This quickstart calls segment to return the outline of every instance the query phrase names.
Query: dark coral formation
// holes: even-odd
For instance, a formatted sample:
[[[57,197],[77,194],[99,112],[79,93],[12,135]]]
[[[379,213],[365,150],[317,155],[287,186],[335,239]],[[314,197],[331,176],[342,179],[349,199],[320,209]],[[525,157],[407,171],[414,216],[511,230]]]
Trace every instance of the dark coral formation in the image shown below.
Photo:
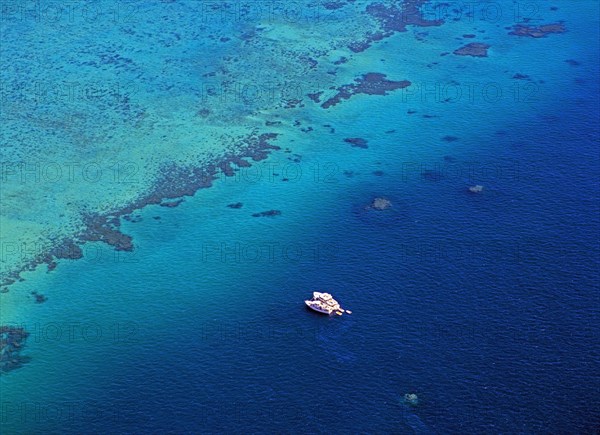
[[[333,127],[329,124],[324,124],[323,127],[328,128],[330,133],[332,134],[336,131],[334,127]]]
[[[349,47],[353,52],[361,52],[369,48],[372,43],[383,39],[392,35],[397,32],[405,32],[408,26],[418,26],[422,27],[433,26],[439,26],[443,24],[444,20],[428,20],[424,18],[421,8],[429,0],[406,0],[400,4],[398,1],[388,5],[380,3],[375,3],[367,5],[366,12],[379,21],[380,30],[368,33],[364,40],[352,43]]]
[[[283,213],[279,210],[272,209],[272,210],[265,211],[252,214],[253,217],[272,217],[277,216],[282,214]]]
[[[79,242],[93,242],[100,241],[114,247],[118,251],[132,251],[133,249],[132,237],[123,233],[118,229],[118,225],[113,220],[106,216],[96,215],[89,214],[85,217],[86,227],[86,231],[79,236]]]
[[[303,61],[310,69],[314,69],[317,67],[318,63],[314,58],[307,56],[300,56],[299,59]]]
[[[127,216],[123,216],[123,219],[130,222],[135,223],[137,223],[143,221],[143,220],[142,216],[138,215],[134,216],[130,215],[125,215]]]
[[[479,43],[473,42],[475,43],[470,43],[452,52],[457,55],[463,56],[484,57],[488,57],[488,50],[490,47],[490,45],[483,43]]]
[[[35,299],[35,303],[39,304],[43,303],[47,301],[47,297],[42,294],[37,292],[38,291],[32,291],[31,294],[33,295]]]
[[[523,37],[527,37],[540,38],[545,37],[550,34],[559,33],[563,33],[567,31],[566,26],[562,23],[555,23],[551,24],[547,24],[543,25],[537,27],[520,24],[513,26],[512,31],[508,34]]]
[[[330,1],[323,3],[323,5],[327,10],[334,10],[342,8],[345,4],[345,2],[337,1]]]
[[[445,142],[453,142],[458,140],[459,138],[455,136],[447,135],[442,138]]]
[[[353,84],[347,84],[337,88],[337,93],[326,101],[320,106],[325,109],[334,106],[344,100],[348,100],[354,95],[360,94],[373,95],[387,95],[388,92],[407,87],[411,85],[411,82],[407,80],[398,81],[388,80],[386,75],[381,73],[375,73],[371,72],[363,75],[355,80]]]
[[[0,326],[0,373],[5,373],[9,371],[20,367],[25,363],[29,361],[29,358],[21,355],[21,352],[24,346],[26,340],[29,335],[22,327],[4,326]]]
[[[183,201],[183,199],[179,199],[179,200],[168,202],[163,202],[159,204],[162,207],[172,208],[176,207],[182,203]]]
[[[288,157],[288,161],[289,160],[295,163],[300,163],[302,158],[302,156],[294,153],[291,157]]]
[[[321,92],[310,93],[306,95],[310,98],[310,99],[316,103],[318,103],[320,102],[320,98],[323,93],[323,91],[319,91]]]
[[[203,118],[205,118],[209,116],[211,112],[210,111],[209,109],[205,108],[198,110],[197,115]]]
[[[367,142],[365,139],[361,138],[345,138],[344,141],[351,144],[352,147],[362,148],[364,149],[368,148]]]
[[[42,251],[32,259],[21,266],[21,268],[4,274],[0,277],[0,293],[8,293],[7,287],[18,281],[24,281],[19,275],[24,271],[31,271],[41,264],[47,264],[49,272],[53,270],[57,267],[56,259],[79,259],[83,257],[83,250],[72,240],[66,239],[56,240],[56,244],[45,251]]]
[[[304,107],[304,104],[302,104],[302,100],[300,99],[289,99],[285,101],[284,109],[292,109],[298,107]]]

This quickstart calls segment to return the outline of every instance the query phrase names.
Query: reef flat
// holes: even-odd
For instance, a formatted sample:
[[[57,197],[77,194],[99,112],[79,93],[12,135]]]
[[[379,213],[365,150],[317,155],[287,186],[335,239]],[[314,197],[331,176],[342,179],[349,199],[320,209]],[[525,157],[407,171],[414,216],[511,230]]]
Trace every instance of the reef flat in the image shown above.
[[[490,45],[483,43],[471,43],[454,51],[454,54],[462,56],[484,57],[488,57],[488,50],[490,47]]]
[[[558,34],[566,32],[567,30],[564,23],[554,23],[552,24],[548,24],[537,26],[531,26],[523,24],[516,24],[508,34],[523,37],[542,38],[552,34]]]
[[[26,44],[3,44],[2,55],[7,66],[0,74],[9,91],[3,113],[6,118],[0,140],[24,145],[6,148],[3,167],[2,240],[10,254],[2,257],[0,287],[3,291],[22,278],[22,273],[45,263],[53,271],[61,261],[82,258],[82,244],[100,241],[125,252],[134,249],[135,242],[120,230],[120,219],[151,203],[174,208],[180,198],[210,186],[218,176],[232,177],[237,169],[266,158],[278,148],[270,143],[286,131],[282,121],[294,122],[300,111],[309,110],[305,102],[317,101],[322,109],[331,109],[357,95],[385,96],[390,92],[410,86],[410,80],[392,80],[383,72],[364,72],[350,83],[340,84],[336,73],[367,47],[412,27],[442,26],[443,20],[426,20],[420,10],[428,1],[414,0],[403,2],[330,2],[324,5],[331,17],[325,22],[308,14],[300,18],[311,25],[300,26],[281,15],[243,15],[243,20],[226,21],[226,6],[214,3],[207,9],[194,2],[174,2],[140,6],[127,22],[107,28],[103,34],[95,32],[94,23],[86,21],[61,32],[61,27],[48,27],[44,33],[31,29]],[[225,25],[216,27],[203,23],[180,24],[177,15],[221,17]],[[7,26],[6,41],[20,41],[17,28]],[[168,13],[160,24],[145,20],[160,11]],[[51,62],[49,56],[53,49],[63,62]],[[64,83],[65,70],[76,84]],[[40,82],[46,86],[34,89],[27,84]],[[64,89],[66,95],[48,92],[55,88]],[[213,57],[199,58],[199,53],[214,53]],[[260,68],[246,68],[248,64],[264,66]],[[313,127],[298,127],[309,133]],[[42,43],[45,48],[41,53],[37,48]]]
[[[84,215],[83,220],[85,224],[84,229],[70,238],[65,238],[47,251],[42,252],[17,269],[3,277],[0,286],[6,287],[20,279],[20,275],[23,270],[33,270],[41,264],[46,264],[49,271],[56,268],[58,259],[69,259],[73,260],[82,258],[83,252],[81,245],[87,242],[103,242],[113,247],[118,251],[133,251],[133,239],[119,230],[120,224],[120,219],[128,216],[135,211],[152,204],[164,204],[164,199],[171,199],[194,195],[200,189],[210,187],[217,176],[221,172],[228,176],[233,176],[232,164],[242,168],[250,165],[245,158],[257,162],[265,159],[270,151],[280,149],[271,143],[278,135],[274,133],[251,134],[240,140],[236,148],[236,154],[226,154],[220,159],[211,164],[200,168],[173,164],[163,168],[151,189],[129,204],[124,207],[104,213],[89,213]],[[170,204],[178,205],[179,201]]]

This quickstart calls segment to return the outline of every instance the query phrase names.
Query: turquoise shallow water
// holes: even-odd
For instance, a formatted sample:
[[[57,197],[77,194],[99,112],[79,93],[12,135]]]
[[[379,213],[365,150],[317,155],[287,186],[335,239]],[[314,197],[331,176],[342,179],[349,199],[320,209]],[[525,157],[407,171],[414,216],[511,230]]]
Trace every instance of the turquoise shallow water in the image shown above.
[[[459,20],[434,28],[415,28],[381,42],[340,67],[341,84],[371,70],[413,82],[412,89],[396,91],[387,96],[356,96],[326,111],[309,105],[291,113],[272,106],[256,118],[280,119],[278,145],[284,148],[232,178],[223,177],[173,209],[151,205],[132,214],[135,222],[123,221],[121,230],[134,238],[135,252],[116,252],[104,244],[87,244],[83,260],[61,262],[54,272],[37,269],[2,295],[2,323],[23,324],[31,333],[24,352],[32,361],[1,377],[3,433],[156,432],[325,432],[334,428],[377,433],[593,433],[598,428],[599,300],[598,81],[597,4],[557,2],[558,11],[540,11],[545,23],[565,19],[569,32],[540,39],[511,38],[504,27],[515,22],[509,13],[500,22]],[[139,136],[166,135],[175,143],[188,143],[164,116],[190,106],[177,98],[151,100],[149,92],[139,104],[157,113],[157,124]],[[313,289],[328,289],[354,314],[337,318],[318,317],[305,310],[302,302]],[[493,85],[504,92],[497,101],[483,94],[449,103],[418,90],[456,83],[462,90]],[[438,55],[464,45],[454,37],[481,30],[491,47],[488,59]],[[151,150],[167,160],[180,150],[158,142],[116,156],[135,159]],[[158,31],[164,10],[148,7],[132,27]],[[389,213],[377,213],[364,207],[381,194],[394,203]],[[413,408],[401,402],[405,392],[417,392],[421,403]],[[367,138],[368,149],[349,147],[344,137]],[[210,108],[226,120],[231,106],[212,101]],[[28,293],[34,289],[49,297],[45,304],[35,305]],[[191,89],[189,70],[181,66],[182,89]],[[251,214],[273,209],[282,211],[280,216],[254,218]],[[184,64],[182,53],[169,53],[170,64]],[[468,195],[467,186],[484,185],[481,195]],[[139,70],[151,76],[153,57]],[[532,82],[513,80],[515,73],[528,74]],[[89,192],[89,185],[75,183],[69,188]],[[515,98],[515,86],[532,96]],[[274,26],[280,38],[294,33]],[[145,187],[146,172],[132,191]],[[252,118],[242,123],[245,129],[259,123]],[[191,20],[185,7],[177,18]],[[242,202],[241,209],[227,208],[227,204]],[[54,207],[43,218],[51,220]]]

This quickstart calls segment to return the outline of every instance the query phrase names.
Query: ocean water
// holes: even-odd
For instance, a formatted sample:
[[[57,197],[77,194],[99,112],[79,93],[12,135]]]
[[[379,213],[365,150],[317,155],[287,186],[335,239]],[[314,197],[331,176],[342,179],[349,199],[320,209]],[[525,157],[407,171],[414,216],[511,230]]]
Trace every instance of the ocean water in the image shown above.
[[[81,210],[111,210],[151,188],[161,162],[189,162],[199,166],[233,147],[226,138],[257,129],[280,134],[269,157],[201,189],[174,208],[149,205],[121,220],[120,231],[133,237],[133,252],[116,251],[105,243],[86,243],[82,260],[61,260],[53,272],[40,265],[1,295],[1,324],[23,325],[30,333],[22,353],[31,360],[0,377],[3,433],[309,433],[336,430],[372,433],[595,433],[600,429],[600,202],[598,8],[596,1],[487,2],[471,16],[450,11],[439,27],[410,27],[356,54],[344,47],[374,25],[359,1],[311,20],[258,17],[238,20],[198,17],[210,3],[186,2],[137,3],[131,13],[122,3],[119,25],[111,25],[116,3],[101,3],[101,18],[90,22],[76,15],[59,26],[6,13],[2,25],[2,63],[15,59],[2,73],[3,83],[56,83],[59,77],[135,87],[127,109],[116,103],[40,102],[9,87],[4,102],[3,162],[98,164],[107,176],[93,183],[85,179],[23,180],[4,169],[2,190],[3,270],[11,271],[28,252],[14,254],[11,243],[37,240],[41,247],[79,227]],[[303,107],[286,109],[282,98],[223,98],[202,94],[223,80],[265,83],[312,90],[347,84],[368,71],[384,73],[392,80],[411,80],[411,87],[379,95],[356,95],[326,110],[302,97]],[[319,288],[329,291],[353,314],[330,318],[307,312],[302,301]],[[564,21],[567,32],[534,39],[509,35],[507,28],[528,18],[531,25]],[[488,58],[445,55],[472,41],[490,44]],[[113,164],[133,164],[132,182],[114,182]],[[85,54],[119,53],[119,61],[81,65]],[[379,213],[367,207],[378,195],[390,199],[393,208]],[[309,52],[320,62],[315,71],[296,59]],[[351,147],[344,138],[366,138],[369,148]],[[420,404],[411,407],[402,401],[405,393],[417,393]],[[31,290],[49,297],[43,304],[34,304]],[[267,210],[280,210],[276,217],[252,217]],[[47,59],[37,64],[27,60],[27,53]],[[484,185],[481,194],[470,194],[468,186]],[[204,118],[195,114],[204,107],[210,111]],[[342,55],[350,60],[334,65]]]

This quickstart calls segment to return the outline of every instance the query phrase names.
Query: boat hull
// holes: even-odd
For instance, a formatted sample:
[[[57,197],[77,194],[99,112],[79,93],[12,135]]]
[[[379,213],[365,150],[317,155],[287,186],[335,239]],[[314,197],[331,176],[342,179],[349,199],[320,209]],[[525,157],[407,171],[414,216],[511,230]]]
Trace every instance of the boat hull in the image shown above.
[[[306,306],[312,310],[321,314],[330,315],[331,315],[331,312],[324,310],[318,307],[313,305],[310,302],[312,301],[305,301]]]

